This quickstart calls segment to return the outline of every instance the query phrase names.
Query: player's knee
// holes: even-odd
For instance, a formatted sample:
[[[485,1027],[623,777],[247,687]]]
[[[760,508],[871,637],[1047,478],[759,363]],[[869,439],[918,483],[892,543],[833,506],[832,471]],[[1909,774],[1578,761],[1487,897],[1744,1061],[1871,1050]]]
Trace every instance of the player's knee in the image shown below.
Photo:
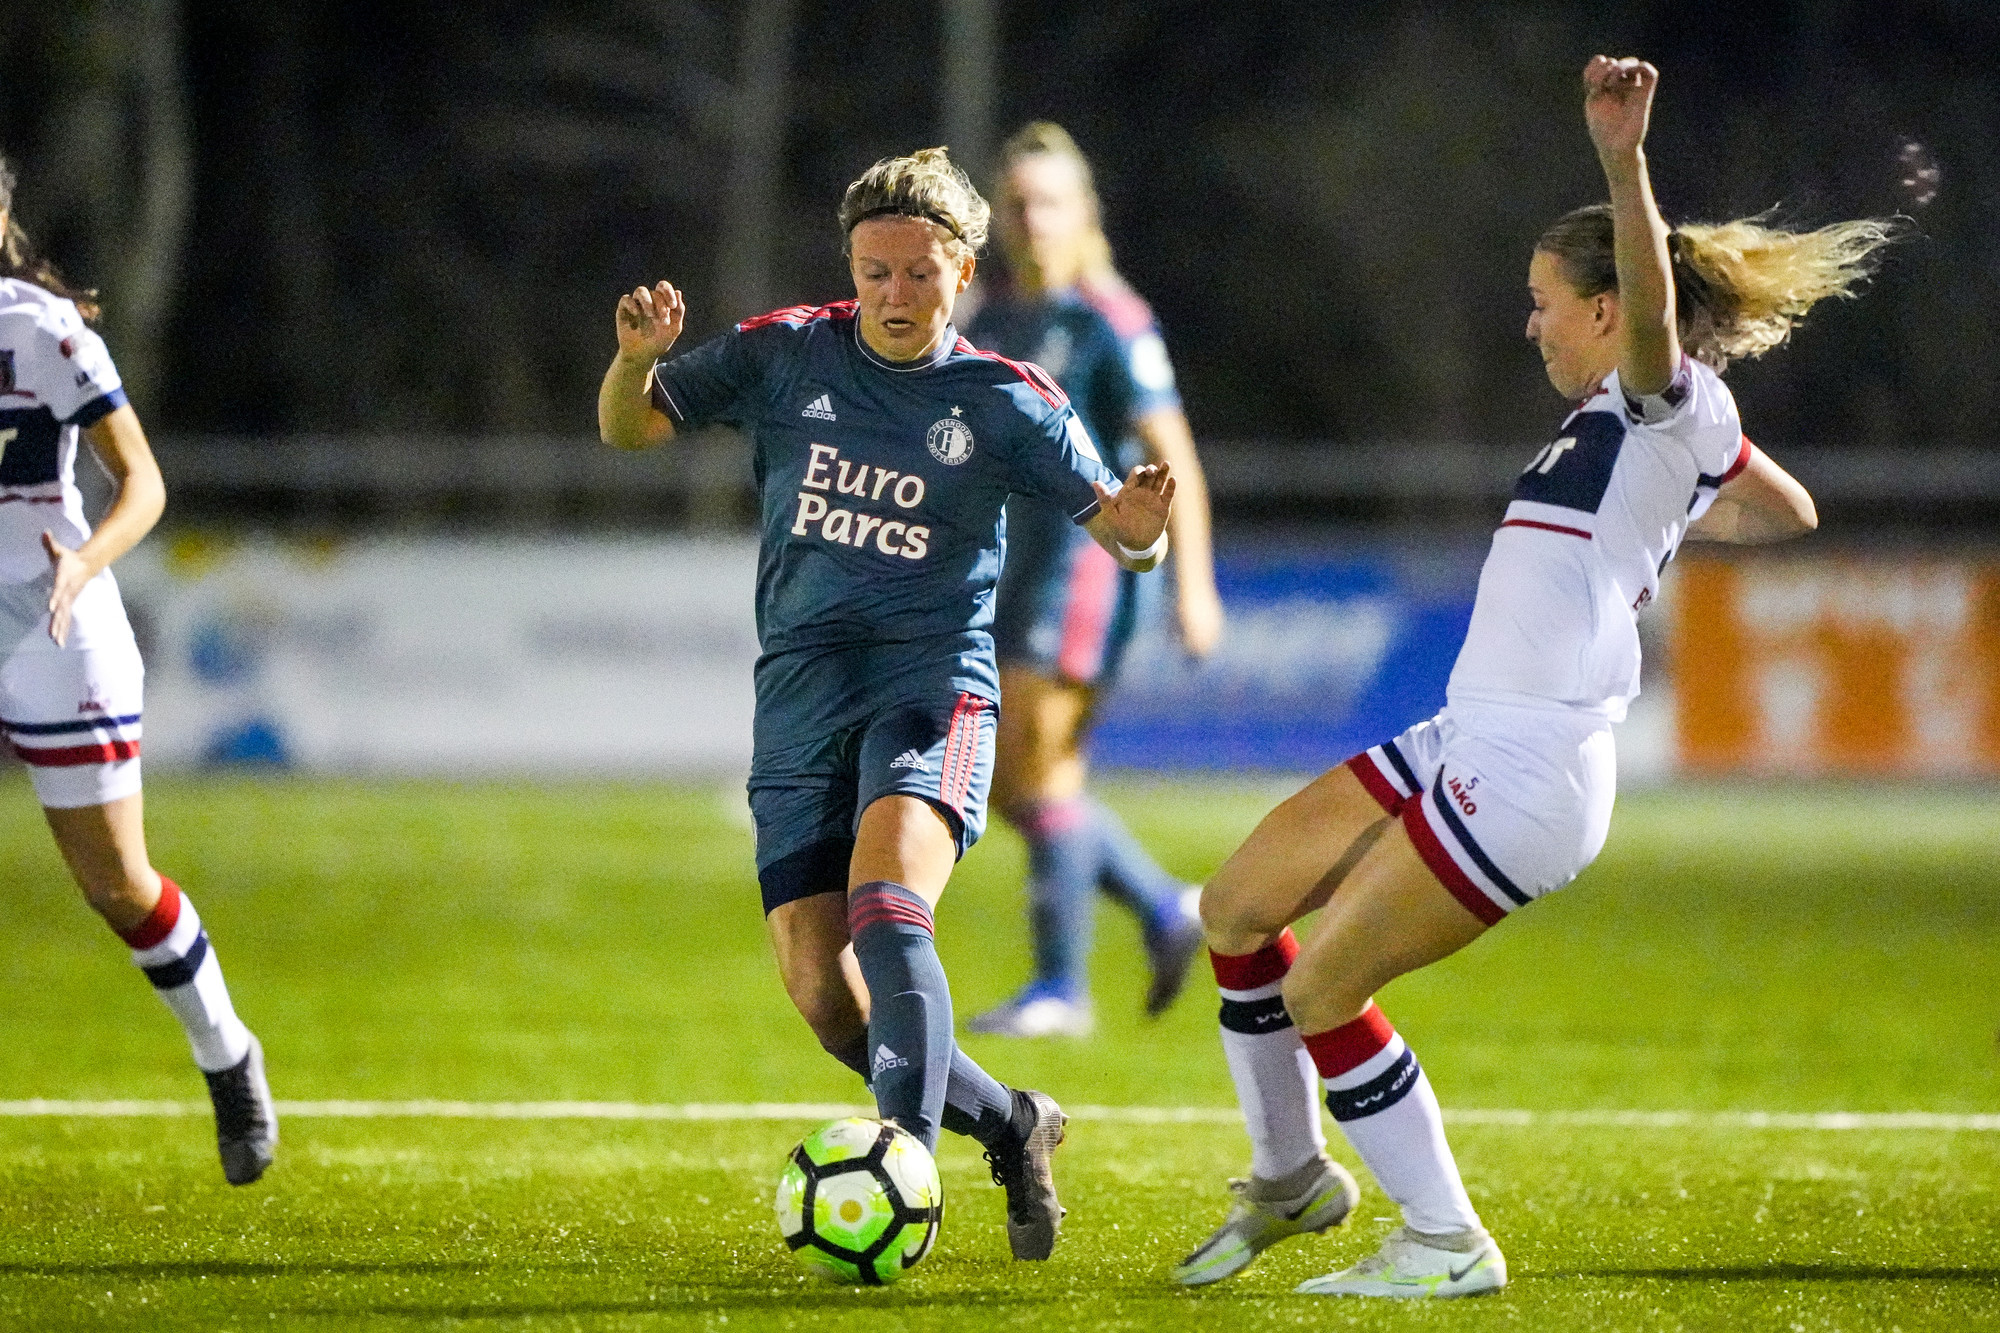
[[[1256,952],[1280,932],[1288,922],[1263,920],[1264,914],[1258,912],[1254,896],[1236,890],[1225,876],[1203,885],[1199,898],[1198,909],[1208,946],[1215,952],[1225,954],[1243,954]]]

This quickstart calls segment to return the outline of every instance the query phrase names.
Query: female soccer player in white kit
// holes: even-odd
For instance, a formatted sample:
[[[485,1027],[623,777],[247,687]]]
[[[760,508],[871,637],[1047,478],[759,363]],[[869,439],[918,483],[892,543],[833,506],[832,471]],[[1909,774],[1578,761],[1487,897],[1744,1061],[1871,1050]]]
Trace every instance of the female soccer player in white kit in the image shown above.
[[[162,477],[102,340],[87,324],[97,313],[94,293],[74,291],[35,252],[12,217],[13,175],[0,159],[0,734],[24,763],[59,848],[88,903],[129,946],[136,962],[182,1025],[211,1092],[224,1175],[234,1185],[256,1181],[273,1160],[278,1130],[257,1042],[234,1012],[218,961],[191,901],[148,862],[139,773],[143,667],[109,566],[149,532],[165,507]],[[118,496],[94,533],[85,518],[73,471],[80,432],[119,484]]]
[[[1584,70],[1586,122],[1609,184],[1610,202],[1565,215],[1540,238],[1531,261],[1529,327],[1553,386],[1580,404],[1524,470],[1482,571],[1471,623],[1440,714],[1332,770],[1274,811],[1204,889],[1201,908],[1222,1000],[1222,1039],[1253,1144],[1252,1178],[1237,1182],[1229,1217],[1173,1274],[1190,1286],[1224,1279],[1278,1240],[1339,1225],[1359,1198],[1353,1177],[1326,1157],[1315,1098],[1322,1081],[1328,1109],[1404,1219],[1373,1257],[1300,1286],[1310,1294],[1445,1298],[1494,1290],[1506,1283],[1505,1259],[1470,1204],[1444,1136],[1437,1100],[1414,1057],[1371,998],[1388,981],[1460,950],[1514,909],[1569,883],[1604,844],[1615,791],[1612,731],[1639,688],[1638,609],[1656,597],[1660,571],[1685,537],[1756,543],[1797,535],[1817,525],[1810,496],[1743,436],[1734,401],[1717,374],[1730,360],[1776,347],[1816,300],[1852,292],[1891,230],[1862,220],[1799,235],[1746,222],[1668,229],[1654,204],[1642,148],[1658,74],[1648,63],[1597,56]],[[1316,908],[1321,913],[1302,947],[1288,926]]]

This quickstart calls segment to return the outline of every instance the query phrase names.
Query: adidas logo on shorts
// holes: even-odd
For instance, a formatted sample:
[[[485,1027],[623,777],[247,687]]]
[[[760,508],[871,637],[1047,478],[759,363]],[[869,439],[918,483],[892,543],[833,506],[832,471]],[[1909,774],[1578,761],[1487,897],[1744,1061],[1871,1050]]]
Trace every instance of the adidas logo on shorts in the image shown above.
[[[824,420],[830,422],[838,420],[831,404],[830,394],[822,394],[806,406],[802,411],[802,417]]]
[[[889,767],[893,769],[913,769],[929,773],[929,767],[921,755],[913,749],[904,752],[891,761]]]

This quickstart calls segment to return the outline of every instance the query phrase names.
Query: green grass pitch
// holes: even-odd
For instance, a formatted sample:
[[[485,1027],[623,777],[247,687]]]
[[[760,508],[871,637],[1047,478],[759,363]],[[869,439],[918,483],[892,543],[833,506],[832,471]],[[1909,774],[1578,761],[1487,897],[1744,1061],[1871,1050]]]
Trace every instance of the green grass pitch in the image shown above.
[[[799,1123],[288,1118],[278,1167],[248,1190],[223,1185],[204,1118],[0,1118],[0,1329],[1110,1329],[1415,1328],[1779,1330],[2000,1328],[2000,1132],[1744,1128],[1713,1111],[2000,1111],[2000,807],[1989,792],[1743,788],[1627,795],[1603,857],[1581,880],[1447,963],[1389,988],[1383,1004],[1419,1052],[1448,1109],[1696,1111],[1678,1127],[1459,1122],[1452,1135],[1470,1191],[1508,1254],[1514,1284],[1494,1298],[1410,1308],[1295,1299],[1294,1283],[1364,1254],[1392,1222],[1371,1181],[1350,1228],[1276,1249],[1237,1280],[1194,1293],[1167,1286],[1165,1270],[1220,1218],[1223,1180],[1248,1158],[1239,1126],[1077,1120],[1057,1163],[1071,1215],[1051,1263],[1008,1262],[998,1199],[970,1145],[949,1139],[939,1155],[949,1201],[941,1249],[897,1289],[852,1292],[802,1278],[777,1240],[767,1199]],[[709,790],[633,785],[447,785],[161,779],[148,786],[154,858],[201,906],[243,1014],[263,1037],[281,1099],[607,1100],[658,1103],[862,1100],[859,1083],[821,1054],[782,997],[762,934],[739,803]],[[67,884],[25,784],[0,779],[0,873],[9,946],[0,955],[0,1099],[198,1099],[201,1087],[166,1012]],[[1162,1022],[1141,1020],[1134,931],[1106,908],[1095,963],[1101,1035],[1086,1042],[967,1041],[995,1073],[1077,1105],[1225,1107],[1231,1103],[1205,977]],[[1023,976],[1019,843],[996,832],[962,866],[939,919],[961,1016],[1004,996]],[[1283,791],[1253,784],[1127,784],[1111,799],[1179,874],[1206,875]]]

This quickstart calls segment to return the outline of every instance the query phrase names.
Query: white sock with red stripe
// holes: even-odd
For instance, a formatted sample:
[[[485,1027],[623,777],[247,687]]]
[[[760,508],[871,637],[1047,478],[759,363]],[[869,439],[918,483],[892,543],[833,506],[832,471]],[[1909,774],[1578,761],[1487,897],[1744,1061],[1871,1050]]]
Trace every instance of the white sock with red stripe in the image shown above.
[[[1318,1109],[1316,1072],[1280,996],[1282,981],[1299,949],[1289,928],[1263,949],[1248,955],[1210,955],[1221,993],[1221,1040],[1252,1145],[1252,1175],[1269,1181],[1286,1176],[1324,1152],[1326,1142]]]
[[[235,1067],[248,1053],[250,1034],[235,1012],[218,962],[195,908],[174,882],[162,875],[160,899],[150,915],[136,927],[119,934],[133,949],[133,957],[186,1031],[196,1065],[207,1073]]]
[[[1439,1104],[1419,1064],[1377,1006],[1372,1001],[1360,1017],[1335,1029],[1303,1035],[1303,1042],[1326,1085],[1328,1109],[1387,1195],[1401,1206],[1409,1230],[1436,1236],[1480,1228],[1480,1222],[1464,1188],[1444,1132]]]

